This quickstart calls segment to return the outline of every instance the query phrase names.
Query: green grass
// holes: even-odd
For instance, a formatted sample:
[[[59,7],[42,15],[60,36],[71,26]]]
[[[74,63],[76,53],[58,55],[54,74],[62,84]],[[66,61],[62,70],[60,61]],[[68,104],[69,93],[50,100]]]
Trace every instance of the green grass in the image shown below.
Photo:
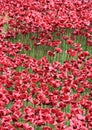
[[[37,38],[38,38],[40,34],[38,33],[33,33],[29,34],[31,33],[25,35],[21,34],[18,34],[16,37],[16,38],[5,39],[11,41],[13,43],[20,42],[24,44],[26,44],[30,46],[31,50],[27,51],[26,50],[22,50],[22,53],[30,56],[37,59],[41,59],[44,55],[45,56],[48,58],[49,62],[58,61],[62,63],[66,60],[70,59],[68,58],[70,57],[66,54],[66,50],[71,47],[70,45],[66,44],[65,40],[62,40],[62,36],[67,35],[70,39],[72,35],[71,34],[73,31],[73,29],[63,29],[65,30],[65,34],[61,34],[60,32],[60,36],[57,36],[56,33],[57,33],[61,30],[57,29],[57,31],[52,33],[51,36],[52,34],[52,38],[53,40],[60,39],[62,43],[58,46],[63,50],[61,54],[57,54],[57,52],[54,57],[51,57],[47,55],[48,50],[49,50],[53,51],[54,49],[54,47],[52,47],[44,45],[35,46],[33,45],[34,43],[33,39],[32,41],[31,38],[33,36]],[[88,52],[92,53],[92,47],[87,46],[86,43],[86,39],[87,41],[86,37],[82,36],[77,36],[74,42],[76,42],[81,43],[82,47],[83,50],[86,51],[90,51]],[[5,24],[3,28],[4,32],[6,33],[8,29],[9,25]]]
[[[69,55],[66,54],[66,50],[70,48],[71,46],[66,44],[65,40],[62,41],[64,42],[60,44],[59,47],[63,49],[61,50],[63,50],[61,54],[57,54],[56,52],[54,57],[52,57],[48,56],[47,53],[49,50],[52,51],[54,50],[54,47],[52,47],[44,45],[34,46],[33,43],[35,41],[31,40],[30,36],[33,34],[30,35],[30,34],[25,35],[19,34],[16,36],[16,38],[7,39],[13,43],[20,42],[24,44],[26,44],[30,46],[31,50],[27,51],[26,50],[22,50],[22,53],[37,59],[40,59],[44,56],[46,56],[49,61],[49,62],[58,61],[62,63],[66,60],[70,59],[69,58]],[[85,51],[89,51],[91,54],[92,50],[92,47],[86,46],[86,38],[82,36],[77,36],[75,42],[81,43],[82,47],[83,50]],[[68,35],[70,38],[71,34],[71,30],[67,30],[65,35]],[[57,35],[56,37],[54,33],[55,40],[56,38],[57,40]]]

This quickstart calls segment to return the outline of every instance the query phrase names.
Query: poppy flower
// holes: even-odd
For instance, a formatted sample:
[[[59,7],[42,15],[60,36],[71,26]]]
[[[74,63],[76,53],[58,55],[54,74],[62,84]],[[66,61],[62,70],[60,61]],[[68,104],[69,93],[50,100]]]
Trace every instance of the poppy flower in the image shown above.
[[[57,53],[62,53],[62,49],[60,48],[56,48],[53,50]]]

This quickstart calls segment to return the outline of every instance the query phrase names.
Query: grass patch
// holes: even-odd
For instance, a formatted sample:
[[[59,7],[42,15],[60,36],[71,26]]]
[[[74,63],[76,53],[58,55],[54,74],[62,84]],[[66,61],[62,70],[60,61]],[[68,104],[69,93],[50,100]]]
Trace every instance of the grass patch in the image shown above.
[[[62,63],[66,60],[70,59],[69,58],[69,55],[66,54],[66,50],[72,47],[71,46],[71,45],[66,44],[66,41],[64,40],[62,40],[62,36],[69,36],[67,37],[71,38],[71,33],[74,31],[71,29],[66,29],[65,34],[60,34],[60,36],[57,36],[56,33],[58,32],[54,32],[52,35],[53,38],[51,39],[55,40],[60,39],[61,41],[61,45],[60,43],[59,47],[62,48],[62,53],[60,54],[54,53],[56,54],[52,57],[48,56],[47,52],[49,51],[49,50],[53,52],[54,49],[55,48],[47,45],[37,45],[36,47],[34,43],[36,42],[36,43],[40,41],[35,41],[30,38],[33,37],[38,38],[40,34],[41,33],[35,34],[37,33],[25,34],[27,35],[19,34],[15,37],[17,38],[10,38],[5,40],[8,40],[13,43],[20,42],[24,44],[26,44],[30,46],[31,50],[27,51],[26,50],[22,50],[22,52],[20,53],[25,54],[32,57],[37,59],[41,59],[44,56],[46,56],[49,61],[49,62],[58,61]],[[86,37],[82,36],[76,36],[76,39],[73,41],[76,42],[81,43],[82,49],[85,51],[89,51],[91,53],[92,51],[92,47],[87,46],[86,44],[87,40]],[[6,33],[7,29],[7,25],[4,25],[4,30]]]

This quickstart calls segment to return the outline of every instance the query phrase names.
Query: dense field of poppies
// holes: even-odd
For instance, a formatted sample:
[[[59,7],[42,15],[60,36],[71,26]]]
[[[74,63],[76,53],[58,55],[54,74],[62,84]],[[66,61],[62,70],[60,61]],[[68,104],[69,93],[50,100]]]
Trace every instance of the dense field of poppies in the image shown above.
[[[0,0],[0,130],[92,130],[92,1],[74,0],[14,0]]]

